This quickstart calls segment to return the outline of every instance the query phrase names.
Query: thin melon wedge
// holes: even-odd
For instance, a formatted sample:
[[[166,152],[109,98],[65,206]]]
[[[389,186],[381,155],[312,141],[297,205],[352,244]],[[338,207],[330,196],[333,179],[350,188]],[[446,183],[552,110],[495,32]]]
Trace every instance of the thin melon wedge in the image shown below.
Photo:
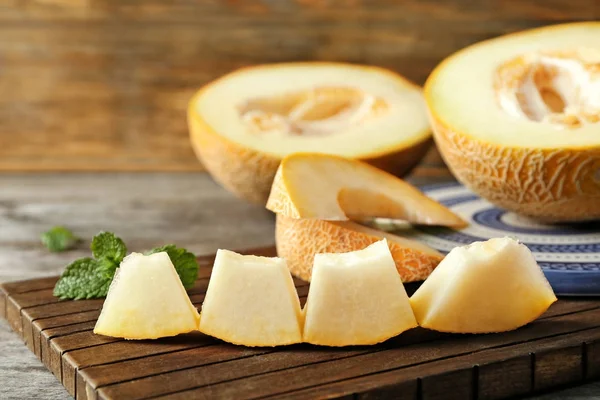
[[[362,162],[335,156],[313,153],[299,154],[287,156],[279,166],[267,204],[268,209],[278,214],[293,218],[314,218],[324,220],[361,220],[379,217],[405,220],[417,224],[463,227],[466,223],[457,215],[439,203],[421,193],[418,189],[398,178]]]

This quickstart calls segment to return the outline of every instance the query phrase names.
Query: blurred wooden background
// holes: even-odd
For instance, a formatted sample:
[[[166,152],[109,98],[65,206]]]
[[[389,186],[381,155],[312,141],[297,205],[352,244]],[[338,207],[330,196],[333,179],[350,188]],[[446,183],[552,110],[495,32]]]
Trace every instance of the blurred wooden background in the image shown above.
[[[38,171],[43,170],[141,170],[192,171],[201,169],[188,144],[185,114],[186,103],[194,91],[206,82],[238,67],[250,64],[298,60],[333,60],[380,65],[400,72],[418,83],[423,83],[431,69],[443,58],[458,49],[480,40],[531,27],[576,20],[596,20],[600,18],[600,0],[493,1],[489,0],[386,1],[267,0],[131,1],[109,0],[3,0],[0,4],[0,170]]]

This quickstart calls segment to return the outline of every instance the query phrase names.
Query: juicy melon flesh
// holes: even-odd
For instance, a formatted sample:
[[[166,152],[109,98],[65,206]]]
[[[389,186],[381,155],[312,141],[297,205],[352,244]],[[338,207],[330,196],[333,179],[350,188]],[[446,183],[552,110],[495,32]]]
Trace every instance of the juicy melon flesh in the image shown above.
[[[600,95],[600,22],[581,22],[544,27],[516,33],[481,42],[459,51],[442,62],[429,77],[425,86],[425,94],[436,144],[446,163],[457,178],[480,196],[501,207],[538,220],[550,222],[586,221],[600,219]]]
[[[459,333],[484,333],[508,331],[522,326],[534,320],[546,311],[551,304],[557,300],[552,289],[529,249],[524,245],[510,238],[496,238],[483,242],[475,242],[467,246],[454,248],[442,261],[428,278],[409,300],[420,326],[437,331]]]
[[[362,162],[335,156],[312,153],[300,153],[287,156],[279,166],[267,204],[267,208],[275,213],[294,218],[315,218],[323,220],[363,220],[377,217],[399,219],[418,224],[463,227],[466,223],[461,218],[439,203],[421,193],[418,189],[398,178]]]
[[[522,115],[528,105],[532,108],[547,107],[551,113],[553,104],[536,102],[548,90],[568,101],[572,90],[579,84],[583,86],[578,90],[591,92],[587,98],[579,100],[588,103],[588,112],[600,111],[600,71],[597,66],[600,61],[600,22],[566,24],[534,29],[485,41],[466,48],[451,56],[438,66],[428,80],[425,90],[430,111],[441,119],[443,123],[473,138],[502,146],[521,148],[567,148],[596,147],[600,145],[599,123],[587,123],[575,130],[560,127],[549,120],[534,120]],[[506,87],[499,87],[497,73],[501,73],[503,65],[519,57],[524,57],[525,64],[517,67],[522,69],[534,66],[545,67],[548,74],[561,75],[562,81],[545,83],[539,82],[521,82],[524,86],[519,88],[516,83],[506,82]],[[520,104],[502,105],[508,100],[498,97],[512,86],[521,90],[523,96],[529,96]],[[584,53],[581,62],[590,64],[590,72],[580,71],[576,59],[570,60],[563,57],[578,49]],[[515,79],[519,77],[515,71]]]
[[[191,302],[167,253],[159,252],[148,256],[133,252],[122,261],[111,284],[100,315],[94,329],[94,333],[109,336],[120,337],[127,339],[153,339],[181,334],[197,330],[199,318],[199,314]]]
[[[325,346],[367,345],[379,343],[417,326],[408,298],[387,245],[385,239],[356,252],[333,254],[317,254],[314,259],[313,276],[305,308],[305,320],[303,338],[305,342]]]
[[[204,333],[230,343],[248,346],[277,346],[302,342],[302,317],[299,299],[291,276],[283,259],[238,254],[227,250],[218,250],[202,309],[199,330]]]
[[[425,106],[420,88],[410,83],[395,73],[379,68],[337,63],[290,63],[269,65],[243,69],[223,77],[209,84],[193,101],[193,111],[219,134],[232,141],[256,150],[281,157],[294,152],[327,151],[333,154],[355,157],[363,157],[374,154],[379,154],[422,140],[429,130]],[[270,125],[264,132],[256,132],[246,124],[244,112],[248,110],[261,111],[283,117],[292,121],[316,124],[321,123],[312,133],[294,132],[283,132]],[[368,102],[385,104],[384,110],[369,118],[361,124],[361,114],[347,114],[354,103],[363,108],[370,105],[359,103],[365,97]],[[355,123],[344,121],[344,117],[356,119]],[[290,115],[291,109],[295,109],[297,116]],[[372,104],[371,108],[377,108],[377,104]]]
[[[293,275],[310,282],[311,278],[314,256],[319,253],[345,253],[362,249],[385,238],[389,247],[399,275],[403,282],[421,281],[427,278],[433,270],[443,258],[442,254],[424,244],[407,238],[371,228],[349,221],[327,221],[315,219],[295,219],[279,214],[276,218],[276,231],[275,236],[278,255],[286,259],[288,267]]]
[[[320,152],[364,160],[398,175],[404,174],[422,158],[430,144],[430,130],[421,89],[395,73],[381,68],[340,63],[305,62],[264,65],[241,69],[210,83],[200,90],[191,101],[188,108],[188,118],[191,142],[200,160],[219,183],[240,197],[264,205],[278,164],[283,157],[296,152]]]

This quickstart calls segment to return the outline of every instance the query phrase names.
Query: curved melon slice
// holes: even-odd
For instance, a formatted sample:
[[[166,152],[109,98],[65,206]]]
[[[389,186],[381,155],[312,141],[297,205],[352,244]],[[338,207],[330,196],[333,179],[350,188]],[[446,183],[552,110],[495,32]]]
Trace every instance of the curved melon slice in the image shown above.
[[[548,282],[529,249],[524,245],[510,238],[496,238],[483,242],[476,242],[467,246],[454,248],[443,260],[430,276],[410,299],[413,310],[420,326],[437,331],[460,333],[487,333],[513,330],[534,320],[546,311],[551,304],[557,300]]]
[[[439,203],[421,193],[418,189],[398,178],[362,162],[334,156],[312,153],[314,154],[293,154],[283,160],[277,172],[267,204],[269,210],[293,218],[316,218],[324,220],[360,220],[378,217],[384,218],[401,219],[415,224],[438,225],[462,227],[466,224],[461,218]]]
[[[326,221],[314,219],[298,219],[277,215],[275,236],[278,255],[286,259],[290,271],[296,276],[307,281],[311,281],[311,274],[314,256],[319,253],[344,253],[362,249],[385,238],[390,250],[398,272],[403,282],[420,281],[428,277],[444,256],[437,251],[419,242],[367,227],[348,221]]]
[[[100,315],[94,329],[94,333],[128,339],[155,339],[194,331],[198,329],[199,314],[191,302],[166,251],[146,256],[138,253],[132,253],[122,261],[111,284]]]
[[[430,132],[421,89],[397,74],[381,68],[339,63],[308,62],[265,65],[241,69],[212,82],[200,90],[189,103],[188,120],[192,144],[199,158],[214,178],[226,188],[242,198],[264,205],[268,196],[273,178],[280,160],[287,155],[296,152],[323,152],[367,161],[395,174],[404,174],[420,160],[430,144]]]
[[[348,253],[328,254],[317,254],[314,259],[313,276],[304,311],[306,316],[303,337],[305,342],[319,345],[332,346],[366,345],[379,343],[417,326],[405,289],[396,271],[394,262],[385,239],[360,250]]]
[[[553,221],[593,220],[600,218],[600,36],[600,22],[583,22],[538,28],[485,41],[461,50],[441,63],[427,80],[425,93],[437,145],[445,160],[457,178],[481,196],[502,207],[540,220]]]
[[[302,318],[299,299],[291,276],[283,259],[244,255],[225,250],[218,250],[202,309],[199,330],[204,333],[234,344],[249,346],[275,346],[302,342],[301,326]]]

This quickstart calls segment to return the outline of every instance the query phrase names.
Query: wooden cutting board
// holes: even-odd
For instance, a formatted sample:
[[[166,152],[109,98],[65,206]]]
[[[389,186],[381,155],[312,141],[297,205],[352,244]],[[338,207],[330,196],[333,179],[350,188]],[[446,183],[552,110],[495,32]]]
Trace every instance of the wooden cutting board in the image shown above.
[[[77,399],[206,398],[256,398],[260,397],[321,398],[468,399],[497,399],[528,394],[562,386],[600,378],[600,300],[581,298],[562,298],[540,319],[521,329],[508,333],[484,335],[454,335],[414,329],[377,346],[334,349],[305,345],[276,348],[249,348],[230,345],[197,333],[153,341],[131,341],[94,335],[92,330],[102,306],[102,300],[60,301],[51,294],[57,278],[44,278],[0,285],[0,315],[6,319],[31,350]],[[189,294],[193,303],[200,308],[207,285],[214,256],[199,258],[201,266],[199,279]],[[304,301],[308,290],[308,283],[296,281],[298,293]],[[253,254],[274,255],[274,248],[248,251]],[[411,284],[407,288],[411,294],[417,287]]]

